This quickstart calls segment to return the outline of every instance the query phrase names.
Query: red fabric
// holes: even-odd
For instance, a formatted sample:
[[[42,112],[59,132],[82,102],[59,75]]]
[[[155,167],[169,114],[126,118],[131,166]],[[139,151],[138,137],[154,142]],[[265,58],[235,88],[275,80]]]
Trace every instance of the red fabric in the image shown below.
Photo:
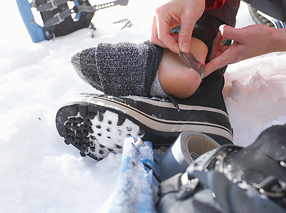
[[[220,9],[222,7],[226,0],[206,0],[205,9],[211,9],[215,8]]]

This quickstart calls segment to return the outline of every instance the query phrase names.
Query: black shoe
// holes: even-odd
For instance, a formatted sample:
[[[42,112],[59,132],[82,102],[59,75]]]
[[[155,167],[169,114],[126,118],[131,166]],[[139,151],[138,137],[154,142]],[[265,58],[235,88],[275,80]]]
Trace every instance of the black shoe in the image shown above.
[[[143,138],[143,140],[152,142],[155,149],[161,146],[170,146],[176,139],[181,132],[190,130],[204,133],[212,138],[220,144],[232,143],[232,130],[221,93],[223,82],[223,77],[221,71],[217,71],[209,77],[205,78],[201,86],[195,94],[189,98],[185,99],[176,99],[180,110],[179,112],[168,99],[162,99],[132,96],[118,97],[82,94],[77,99],[72,102],[67,104],[60,108],[56,116],[56,126],[60,136],[64,137],[66,144],[71,144],[78,148],[82,156],[87,155],[97,160],[101,160],[111,152],[117,153],[122,151],[123,141],[128,136],[132,136],[136,138]]]

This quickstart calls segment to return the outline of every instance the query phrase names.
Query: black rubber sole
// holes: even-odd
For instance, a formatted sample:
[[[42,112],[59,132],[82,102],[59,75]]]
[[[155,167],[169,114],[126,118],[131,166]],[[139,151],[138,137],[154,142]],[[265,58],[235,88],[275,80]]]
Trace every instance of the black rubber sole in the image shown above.
[[[61,137],[64,137],[65,144],[71,144],[80,150],[80,154],[84,156],[88,155],[96,160],[101,160],[111,152],[114,153],[122,152],[122,148],[125,138],[129,136],[136,138],[141,138],[145,141],[151,141],[154,149],[163,146],[169,147],[176,139],[181,132],[190,130],[204,133],[212,138],[220,144],[232,143],[232,133],[231,128],[227,114],[220,110],[207,107],[196,106],[180,104],[180,111],[179,113],[172,103],[161,100],[138,97],[125,97],[119,98],[84,94],[79,96],[76,100],[60,108],[56,116],[56,127]]]
[[[140,131],[138,126],[124,117],[103,108],[97,107],[87,104],[82,103],[80,104],[76,104],[65,106],[59,109],[56,118],[56,125],[60,136],[64,137],[64,141],[67,145],[71,144],[80,150],[80,155],[85,157],[86,155],[98,161],[102,160],[104,158],[110,153],[118,153],[122,152],[122,148],[125,137],[132,136],[138,138],[143,138],[144,132]]]

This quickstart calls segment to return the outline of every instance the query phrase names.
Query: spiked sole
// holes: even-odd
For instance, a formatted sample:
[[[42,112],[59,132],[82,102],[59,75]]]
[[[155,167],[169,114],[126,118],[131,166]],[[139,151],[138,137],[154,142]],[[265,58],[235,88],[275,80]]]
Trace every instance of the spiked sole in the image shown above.
[[[98,161],[106,157],[110,152],[115,153],[122,152],[122,148],[124,139],[129,136],[133,136],[137,138],[143,137],[143,132],[140,132],[139,127],[129,120],[115,113],[102,108],[98,108],[91,105],[86,105],[82,104],[75,104],[62,107],[57,114],[57,129],[60,135],[65,138],[64,142],[68,145],[71,144],[81,151],[80,153],[83,157],[87,155]]]

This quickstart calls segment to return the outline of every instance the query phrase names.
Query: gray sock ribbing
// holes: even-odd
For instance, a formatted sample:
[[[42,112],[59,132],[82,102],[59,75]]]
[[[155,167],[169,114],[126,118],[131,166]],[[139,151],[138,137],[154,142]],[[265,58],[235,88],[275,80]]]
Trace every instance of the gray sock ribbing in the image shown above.
[[[166,94],[162,87],[158,76],[158,71],[156,75],[156,76],[151,86],[151,88],[150,95],[156,97],[162,97],[160,98],[168,97],[168,94]]]
[[[71,62],[79,75],[84,81],[89,83],[92,86],[108,95],[121,96],[129,95],[148,96],[150,95],[151,86],[155,78],[159,64],[161,60],[163,52],[162,48],[152,44],[148,41],[138,44],[126,42],[121,42],[116,44],[106,43],[100,43],[97,47],[84,50],[77,53],[71,57]]]

